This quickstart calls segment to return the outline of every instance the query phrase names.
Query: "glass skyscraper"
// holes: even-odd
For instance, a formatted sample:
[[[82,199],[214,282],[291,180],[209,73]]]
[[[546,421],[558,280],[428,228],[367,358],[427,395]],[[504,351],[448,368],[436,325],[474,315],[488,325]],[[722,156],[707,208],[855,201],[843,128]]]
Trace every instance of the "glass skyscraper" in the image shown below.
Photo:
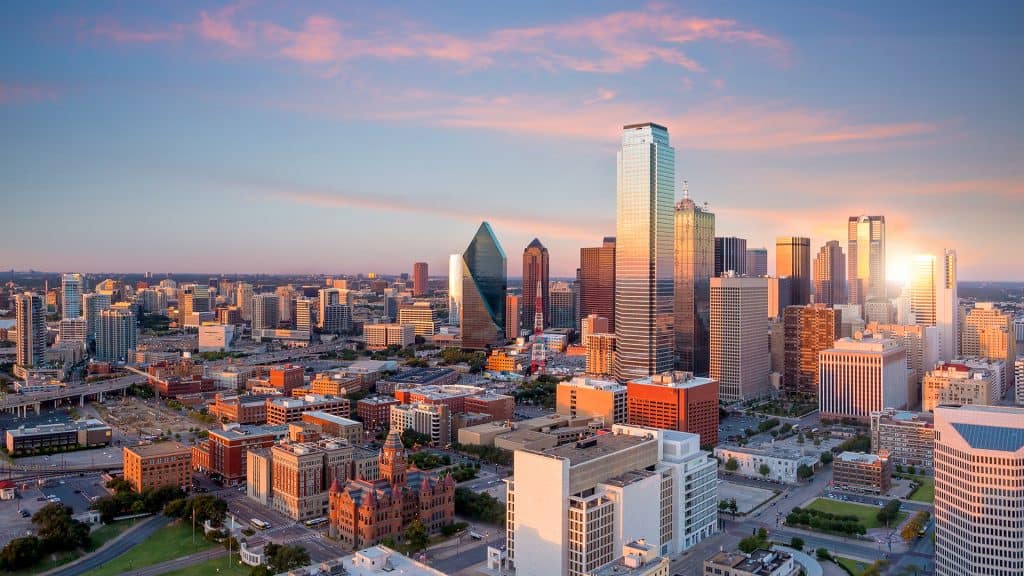
[[[639,378],[670,370],[673,364],[674,190],[675,150],[670,146],[667,128],[653,123],[624,125],[622,145],[617,162],[617,210],[615,320],[617,347],[614,374],[620,380]]]
[[[707,375],[709,368],[710,278],[714,275],[715,261],[715,215],[704,206],[698,206],[687,194],[675,207],[675,286],[674,307],[675,349],[678,368],[700,375]]]
[[[522,313],[522,323],[529,329],[533,329],[536,310],[536,293],[539,284],[542,292],[542,307],[541,311],[544,316],[544,327],[551,326],[551,321],[549,314],[551,305],[549,287],[549,254],[547,248],[535,237],[526,248],[523,254],[522,291],[521,309]]]
[[[810,239],[805,237],[777,237],[776,242],[776,269],[778,278],[789,276],[792,282],[791,299],[791,305],[805,305],[810,303],[811,285],[811,278]]]
[[[847,279],[849,283],[848,298],[850,304],[862,304],[871,299],[886,298],[885,223],[884,216],[850,216],[848,222]]]
[[[454,326],[459,326],[460,322],[462,295],[462,290],[463,262],[461,254],[451,254],[449,260],[449,281],[448,285],[449,319],[448,324]]]
[[[504,342],[505,326],[505,308],[507,289],[507,258],[488,222],[483,222],[463,255],[462,286],[461,331],[463,349],[484,349]]]

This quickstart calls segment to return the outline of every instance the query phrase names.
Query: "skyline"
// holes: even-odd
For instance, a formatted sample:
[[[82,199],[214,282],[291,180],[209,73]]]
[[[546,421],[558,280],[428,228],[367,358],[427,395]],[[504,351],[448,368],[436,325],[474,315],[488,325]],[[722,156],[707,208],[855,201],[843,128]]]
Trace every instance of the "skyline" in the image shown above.
[[[1014,249],[1024,237],[1012,217],[1024,210],[1016,98],[1024,86],[1013,59],[1024,41],[1014,25],[1023,9],[1013,3],[988,2],[985,10],[948,5],[924,12],[877,2],[842,11],[793,1],[766,15],[754,3],[667,5],[653,3],[626,9],[605,2],[522,9],[396,4],[386,9],[311,3],[293,7],[248,1],[214,8],[197,4],[14,5],[0,41],[0,157],[9,237],[27,240],[0,246],[0,268],[95,272],[410,273],[414,261],[427,261],[436,275],[487,220],[514,261],[534,236],[550,250],[552,277],[573,277],[581,248],[597,246],[615,231],[615,154],[622,125],[652,121],[667,126],[677,149],[676,189],[687,179],[693,199],[716,213],[716,235],[746,237],[749,247],[767,247],[772,272],[776,236],[810,236],[813,254],[828,240],[838,240],[844,252],[847,217],[879,213],[887,218],[887,277],[907,280],[913,254],[957,249],[961,280],[1024,280]]]

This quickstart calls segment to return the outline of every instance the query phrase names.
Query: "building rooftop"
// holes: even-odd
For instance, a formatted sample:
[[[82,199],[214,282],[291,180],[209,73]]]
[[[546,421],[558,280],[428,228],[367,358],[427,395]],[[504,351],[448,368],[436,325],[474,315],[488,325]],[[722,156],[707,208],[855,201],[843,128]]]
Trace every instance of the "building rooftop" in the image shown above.
[[[759,575],[770,575],[777,571],[790,559],[790,555],[780,551],[756,550],[748,555],[738,551],[732,552],[721,551],[706,561],[712,565],[725,566],[737,570]]]
[[[341,369],[356,373],[382,372],[397,369],[398,365],[396,361],[389,360],[385,361],[373,360],[358,360]]]
[[[358,403],[375,404],[394,404],[399,402],[396,398],[388,396],[378,395],[365,398],[358,400]]]
[[[449,368],[417,368],[408,370],[387,377],[387,381],[399,383],[426,385],[438,379],[450,376],[456,371]]]
[[[582,441],[567,444],[544,450],[542,454],[557,458],[563,458],[569,460],[572,467],[595,459],[602,458],[647,442],[658,442],[653,438],[620,434],[605,434],[592,437]]]
[[[355,425],[360,423],[354,420],[331,414],[321,411],[310,411],[305,413],[313,417],[340,425],[347,426]]]
[[[498,421],[494,421],[485,423],[461,428],[461,430],[465,430],[468,432],[472,432],[484,434],[491,433],[500,433],[504,431],[510,431],[511,427],[504,422]]]
[[[422,563],[418,562],[382,545],[377,545],[354,553],[340,559],[340,563],[348,574],[367,576],[377,574],[400,574],[410,576],[445,576],[443,572],[438,571]]]
[[[628,471],[616,477],[605,480],[603,483],[613,486],[622,487],[626,486],[645,479],[649,477],[657,474],[657,472],[640,468],[639,470]]]
[[[229,440],[245,438],[249,438],[257,436],[269,435],[277,437],[282,437],[287,435],[288,429],[287,425],[277,426],[271,426],[259,425],[257,426],[236,426],[220,430],[214,429],[209,431],[209,435],[216,435]]]
[[[448,385],[425,385],[406,387],[399,387],[395,391],[402,390],[412,392],[429,400],[441,400],[460,397],[477,396],[483,393],[484,389],[480,387],[474,386],[454,384]]]
[[[836,459],[846,462],[853,462],[865,464],[876,464],[881,458],[876,454],[870,454],[845,451],[836,456]]]
[[[110,428],[108,425],[97,419],[89,419],[70,422],[66,422],[50,424],[42,424],[32,427],[21,427],[14,429],[8,429],[7,431],[12,437],[31,436],[54,433],[71,432],[76,432],[82,430]]]
[[[711,384],[716,382],[714,379],[695,376],[692,372],[676,371],[663,372],[665,373],[655,374],[647,377],[628,381],[630,384],[649,385],[658,385],[672,388],[685,389]]]
[[[329,402],[334,402],[343,400],[345,398],[319,395],[309,394],[299,398],[294,398],[276,397],[270,400],[270,403],[276,406],[280,406],[286,408],[296,408],[304,406],[314,405]]]
[[[129,447],[125,447],[125,450],[133,453],[143,458],[182,453],[191,454],[191,448],[176,442],[162,442],[148,445],[142,445]]]
[[[583,376],[578,376],[569,381],[559,383],[560,387],[582,388],[600,390],[612,392],[625,392],[627,387],[614,381],[605,380],[590,378]]]

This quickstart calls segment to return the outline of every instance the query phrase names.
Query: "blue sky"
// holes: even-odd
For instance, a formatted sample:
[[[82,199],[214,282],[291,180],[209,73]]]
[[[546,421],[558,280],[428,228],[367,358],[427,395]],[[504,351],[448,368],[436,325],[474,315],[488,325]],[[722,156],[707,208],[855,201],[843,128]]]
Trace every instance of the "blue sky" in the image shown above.
[[[14,3],[0,24],[0,163],[6,239],[0,246],[0,268],[100,271],[400,272],[425,259],[435,275],[446,271],[447,254],[464,250],[480,220],[489,219],[510,258],[510,274],[518,276],[521,251],[535,235],[549,247],[554,275],[569,276],[578,264],[578,250],[614,233],[615,153],[622,124],[651,120],[666,125],[677,151],[677,178],[717,214],[718,234],[746,237],[750,246],[772,246],[776,235],[810,235],[815,252],[828,239],[844,240],[848,215],[882,213],[888,220],[890,277],[901,277],[912,253],[957,248],[963,279],[1024,280],[1022,127],[1024,8],[1015,2],[929,3],[858,2],[514,3],[281,3],[256,0],[227,4],[175,2]]]

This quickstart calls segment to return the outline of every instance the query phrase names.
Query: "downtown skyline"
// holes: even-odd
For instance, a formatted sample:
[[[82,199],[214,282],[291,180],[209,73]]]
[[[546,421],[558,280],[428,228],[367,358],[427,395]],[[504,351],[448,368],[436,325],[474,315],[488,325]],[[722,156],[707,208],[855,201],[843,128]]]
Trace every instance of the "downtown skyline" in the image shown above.
[[[550,249],[552,277],[573,277],[581,247],[595,246],[615,231],[615,150],[622,125],[650,121],[666,125],[677,149],[675,188],[688,179],[693,200],[716,213],[716,235],[746,238],[748,247],[767,247],[772,272],[776,236],[810,236],[812,254],[830,239],[845,243],[848,216],[881,213],[887,220],[888,279],[907,280],[913,255],[957,248],[962,280],[1023,280],[1014,217],[1024,206],[1013,98],[1023,84],[1011,67],[1022,37],[1010,24],[1019,7],[988,2],[989,10],[939,9],[925,14],[868,2],[849,14],[793,3],[777,14],[760,14],[754,4],[641,5],[631,9],[598,3],[484,13],[468,6],[433,9],[401,4],[377,12],[315,3],[289,8],[254,2],[211,6],[70,5],[61,7],[15,6],[1,42],[10,56],[0,60],[0,147],[10,241],[0,248],[0,268],[95,272],[394,273],[411,271],[413,261],[426,261],[437,276],[482,220],[490,221],[504,249],[516,255],[536,236]],[[231,234],[229,222],[245,222],[246,234]]]

